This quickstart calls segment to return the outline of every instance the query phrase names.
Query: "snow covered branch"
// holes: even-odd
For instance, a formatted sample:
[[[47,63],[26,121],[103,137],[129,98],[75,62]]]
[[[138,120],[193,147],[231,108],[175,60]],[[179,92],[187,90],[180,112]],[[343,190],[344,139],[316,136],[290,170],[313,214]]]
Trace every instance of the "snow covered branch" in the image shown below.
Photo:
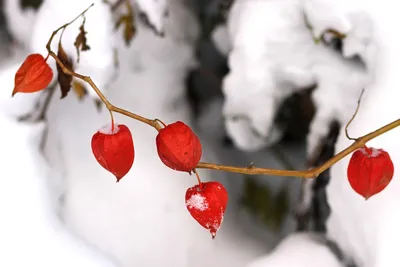
[[[268,175],[285,176],[307,178],[315,178],[320,174],[342,159],[358,149],[364,147],[367,142],[399,126],[400,126],[400,119],[398,119],[376,130],[358,138],[349,146],[321,165],[312,169],[299,171],[297,170],[282,170],[256,167],[252,165],[244,167],[238,167],[201,162],[195,167],[198,168],[230,172],[252,175]],[[158,119],[150,119],[131,112],[116,106],[109,102],[105,96],[89,76],[85,76],[75,72],[67,67],[57,55],[56,53],[51,50],[51,44],[54,37],[59,31],[64,30],[77,19],[83,16],[88,11],[89,7],[76,18],[70,22],[65,24],[53,32],[46,46],[49,56],[55,59],[55,60],[64,74],[72,76],[85,82],[90,85],[109,111],[112,117],[113,112],[121,114],[146,124],[152,127],[158,131],[163,128],[162,121]]]

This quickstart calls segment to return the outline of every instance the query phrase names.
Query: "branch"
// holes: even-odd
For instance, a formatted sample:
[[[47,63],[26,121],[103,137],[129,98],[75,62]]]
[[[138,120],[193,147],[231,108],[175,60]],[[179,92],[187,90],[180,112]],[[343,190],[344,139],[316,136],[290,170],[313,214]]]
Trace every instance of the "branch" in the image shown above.
[[[335,29],[331,28],[327,28],[319,35],[321,36],[316,37],[313,35],[314,42],[318,44],[321,40],[325,40],[323,38],[326,33],[329,33],[333,35],[337,38],[341,40],[345,39],[348,36],[345,34],[340,32]],[[312,32],[313,32],[313,27],[310,23],[305,12],[303,12],[303,14],[304,22],[307,28]]]
[[[400,126],[400,118],[372,132],[354,140],[353,144],[352,144],[318,167],[300,171],[296,170],[284,170],[256,167],[252,165],[245,167],[222,165],[211,163],[199,162],[196,168],[199,169],[206,169],[253,175],[269,175],[289,177],[311,178],[315,178],[320,174],[342,159],[358,149],[364,147],[367,142],[399,126]],[[55,59],[57,63],[65,74],[70,75],[83,81],[90,85],[112,115],[112,112],[121,114],[146,124],[158,131],[163,127],[163,123],[157,119],[149,119],[116,106],[110,103],[100,90],[95,84],[89,76],[85,76],[68,69],[51,49],[51,43],[54,37],[59,31],[64,29],[86,13],[93,4],[70,22],[62,26],[53,32],[46,46],[49,56]]]
[[[361,102],[362,97],[365,89],[363,88],[361,92],[357,103],[357,107],[354,113],[351,118],[348,122],[345,127],[345,133],[346,137],[350,140],[356,141],[356,138],[351,138],[348,132],[348,128],[352,122],[355,118],[359,110]]]
[[[252,175],[270,175],[291,177],[310,178],[315,178],[324,171],[328,169],[333,165],[342,159],[356,150],[360,148],[364,147],[367,142],[399,126],[400,126],[400,118],[374,131],[359,138],[351,145],[337,154],[333,157],[318,167],[313,168],[308,170],[299,171],[293,170],[281,170],[264,168],[250,167],[239,167],[220,165],[209,163],[204,163],[200,162],[196,168],[202,168],[215,170],[232,172],[245,174]]]

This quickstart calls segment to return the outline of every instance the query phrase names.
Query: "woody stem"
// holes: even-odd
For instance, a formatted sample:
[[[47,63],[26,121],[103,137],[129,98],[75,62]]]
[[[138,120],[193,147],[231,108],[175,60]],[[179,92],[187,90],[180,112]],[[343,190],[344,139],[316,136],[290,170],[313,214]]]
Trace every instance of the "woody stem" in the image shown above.
[[[237,173],[252,175],[267,175],[293,177],[310,178],[316,178],[319,174],[328,169],[339,161],[358,149],[364,147],[367,142],[400,126],[400,119],[398,119],[376,130],[358,138],[352,138],[354,142],[349,146],[341,151],[321,165],[317,167],[306,170],[283,170],[267,168],[261,168],[253,166],[242,167],[223,165],[211,163],[199,162],[195,168],[199,168]],[[162,121],[156,119],[150,119],[121,108],[116,106],[109,102],[105,96],[96,85],[90,77],[75,72],[67,67],[51,49],[51,43],[55,35],[61,30],[65,28],[85,13],[92,5],[84,11],[76,18],[70,22],[62,26],[53,32],[46,46],[46,48],[50,56],[55,59],[62,72],[81,80],[89,84],[110,112],[115,112],[146,124],[158,131],[163,127],[158,123]],[[195,170],[194,170],[200,185],[202,185],[200,178]]]
[[[196,169],[193,169],[194,174],[195,173],[199,186],[200,190],[204,189],[203,188],[203,185],[199,175]]]
[[[110,115],[111,119],[111,130],[112,134],[114,131],[115,125],[114,127],[115,123],[113,114],[111,110],[109,110]]]
[[[154,120],[160,123],[165,127],[167,127],[167,125],[162,121],[158,119],[156,119]]]

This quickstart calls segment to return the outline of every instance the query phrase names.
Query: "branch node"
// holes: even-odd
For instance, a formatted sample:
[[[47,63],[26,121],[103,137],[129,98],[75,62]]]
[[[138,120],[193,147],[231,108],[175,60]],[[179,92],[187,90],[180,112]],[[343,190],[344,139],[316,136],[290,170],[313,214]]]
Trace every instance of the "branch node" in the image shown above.
[[[346,124],[345,129],[345,134],[347,138],[348,139],[353,141],[357,141],[358,139],[359,138],[355,138],[351,137],[350,136],[348,132],[348,128],[352,122],[355,118],[359,110],[361,102],[361,100],[365,90],[365,88],[363,88],[361,92],[357,103],[357,107],[354,113],[348,123]]]

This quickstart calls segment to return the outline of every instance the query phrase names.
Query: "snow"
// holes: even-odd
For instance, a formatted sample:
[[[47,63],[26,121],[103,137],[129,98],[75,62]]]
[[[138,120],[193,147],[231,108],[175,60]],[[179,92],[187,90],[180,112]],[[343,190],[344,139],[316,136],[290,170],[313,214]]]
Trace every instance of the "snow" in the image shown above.
[[[313,234],[304,233],[292,234],[286,238],[268,255],[246,266],[247,267],[273,267],[277,266],[282,267],[318,267],[322,266],[327,267],[341,267],[343,266],[336,258],[329,249],[323,242],[323,238]]]
[[[107,124],[101,128],[99,130],[100,133],[108,135],[112,135],[118,133],[119,129],[119,125],[115,123],[113,124],[114,123],[110,123],[108,124]]]
[[[319,0],[303,0],[304,6],[303,4],[304,11],[307,17],[308,22],[312,25],[312,34],[317,40],[321,37],[327,29],[334,29],[341,33],[347,33],[352,30],[352,25],[341,8],[340,4],[333,4],[333,1]],[[330,16],[326,16],[327,13]]]
[[[398,12],[389,5],[376,0],[367,1],[350,1],[326,1],[327,4],[340,6],[346,10],[342,15],[349,20],[351,28],[348,33],[349,39],[344,40],[344,54],[350,56],[358,54],[365,62],[373,80],[366,87],[366,92],[363,98],[359,112],[349,129],[351,136],[360,136],[372,131],[398,118],[398,89],[400,80],[397,72],[400,55],[400,38],[395,33],[395,26],[399,20]],[[331,179],[327,189],[327,196],[331,209],[331,213],[327,223],[327,237],[336,242],[345,253],[347,257],[355,261],[357,266],[370,267],[399,266],[399,261],[397,246],[399,232],[400,213],[398,209],[400,185],[397,171],[392,181],[385,190],[366,201],[358,196],[351,188],[347,180],[346,173],[350,155],[332,167],[331,172]],[[322,261],[315,266],[343,266],[333,259],[333,255],[325,247],[311,243],[307,233],[301,237],[297,234],[290,236],[282,242],[275,251],[249,266],[253,267],[264,266],[312,266],[309,260]],[[380,147],[387,150],[394,162],[399,161],[400,157],[400,148],[397,141],[400,130],[396,129],[371,141],[367,145],[371,147]],[[336,148],[337,153],[351,144],[342,129]],[[324,18],[329,20],[331,13],[323,13]],[[351,116],[352,112],[348,112],[347,116]],[[337,18],[337,13],[331,16]]]
[[[200,194],[193,194],[186,202],[186,206],[190,209],[194,209],[202,211],[208,209],[208,203],[205,198],[205,197]]]
[[[0,249],[1,253],[0,266],[42,266],[46,267],[57,266],[63,267],[73,266],[114,267],[118,266],[109,259],[84,243],[67,230],[56,215],[52,205],[55,200],[49,190],[47,180],[54,177],[58,174],[52,170],[39,151],[39,146],[46,127],[46,123],[22,123],[0,111],[0,123],[2,128],[0,142],[2,150],[0,157],[2,164],[2,177],[0,187],[0,209],[2,213],[0,232]],[[13,102],[17,107],[24,108],[19,101]]]
[[[365,155],[369,157],[377,157],[382,154],[383,149],[371,148],[360,148],[359,150]]]
[[[332,178],[327,190],[328,197],[332,210],[328,223],[328,234],[355,259],[360,266],[372,267],[395,266],[399,265],[398,253],[395,249],[396,245],[396,237],[400,234],[398,225],[400,214],[396,206],[399,201],[399,194],[400,188],[398,174],[396,170],[392,181],[385,190],[366,201],[358,197],[351,189],[346,178],[346,173],[349,157],[334,166],[331,171]],[[349,129],[352,136],[359,136],[372,131],[393,120],[398,119],[397,87],[399,86],[399,78],[397,73],[398,65],[400,39],[394,32],[394,26],[399,19],[398,15],[395,10],[379,1],[371,0],[358,7],[370,14],[375,29],[372,41],[364,52],[363,57],[368,59],[369,68],[373,69],[375,78],[372,85],[366,88],[366,94],[363,98],[359,112]],[[381,147],[389,153],[394,163],[398,162],[400,157],[397,137],[400,133],[398,128],[388,133],[371,141],[367,145],[371,147]],[[339,138],[336,150],[339,151],[351,143],[342,134]],[[370,52],[375,50],[375,54]]]
[[[112,176],[98,165],[90,150],[90,139],[100,126],[109,122],[109,113],[104,107],[99,113],[90,97],[79,102],[73,95],[61,101],[55,98],[50,108],[49,134],[46,143],[46,161],[39,152],[39,144],[46,124],[16,123],[16,118],[33,110],[41,94],[17,95],[10,99],[15,71],[27,54],[26,50],[1,66],[0,123],[5,130],[1,136],[3,181],[0,187],[0,208],[3,212],[0,247],[3,252],[0,265],[81,266],[119,266],[76,237],[75,233],[123,266],[173,266],[178,267],[223,266],[236,267],[342,266],[320,238],[310,234],[293,234],[284,239],[276,249],[266,255],[279,234],[259,232],[253,221],[245,232],[240,226],[244,216],[234,208],[239,194],[232,194],[245,180],[237,175],[200,170],[202,181],[218,180],[223,182],[232,197],[217,239],[211,240],[185,208],[184,193],[197,182],[193,177],[166,168],[159,160],[154,143],[156,132],[149,126],[118,116],[118,121],[127,125],[135,138],[135,148],[138,154],[132,169],[121,184],[116,184]],[[325,132],[330,119],[337,118],[343,123],[352,115],[363,85],[367,87],[358,115],[349,128],[350,136],[360,136],[398,118],[399,57],[400,38],[395,33],[399,18],[396,8],[377,0],[353,1],[308,1],[307,14],[317,36],[327,27],[339,27],[347,33],[342,54],[348,58],[359,55],[366,64],[366,69],[347,60],[322,45],[315,46],[299,19],[300,1],[285,1],[237,0],[232,10],[228,28],[220,28],[214,37],[223,53],[228,53],[231,70],[224,83],[227,100],[223,108],[228,130],[240,148],[251,151],[243,153],[224,148],[216,140],[224,134],[218,126],[223,118],[215,115],[222,105],[220,98],[205,107],[199,125],[204,151],[204,161],[221,162],[237,165],[255,161],[256,165],[282,168],[270,151],[253,151],[278,142],[282,131],[271,123],[280,100],[298,90],[316,82],[319,86],[313,96],[318,108],[309,139],[309,153]],[[194,127],[184,95],[184,74],[197,63],[194,59],[193,42],[197,38],[198,28],[192,16],[179,0],[170,0],[168,4],[169,16],[157,25],[165,30],[166,38],[161,39],[139,22],[138,34],[131,48],[126,48],[117,35],[109,35],[110,16],[103,5],[98,2],[88,14],[86,23],[89,45],[93,44],[93,54],[83,52],[79,72],[92,76],[102,90],[109,88],[107,95],[113,103],[150,118],[159,118],[166,122],[181,120]],[[349,258],[364,267],[399,266],[397,238],[400,234],[400,213],[399,208],[400,184],[397,172],[385,190],[365,201],[352,190],[346,175],[349,156],[332,167],[327,193],[332,211],[327,224],[327,237],[336,242]],[[44,53],[44,45],[54,28],[70,20],[91,3],[84,1],[76,6],[66,5],[67,1],[54,2],[47,0],[39,13],[33,30],[32,51]],[[400,161],[400,148],[397,141],[400,130],[396,129],[371,141],[366,145],[388,151],[394,163]],[[257,177],[276,191],[285,186],[291,187],[291,202],[295,202],[300,180],[271,177],[264,179]],[[73,58],[76,54],[72,45],[81,19],[64,34],[65,47]],[[112,49],[115,45],[120,49],[120,76],[113,82]],[[351,144],[342,131],[336,148],[337,152]],[[289,155],[304,158],[297,148]],[[283,234],[290,232],[290,224],[287,218]],[[162,8],[148,17],[160,18]],[[232,43],[226,42],[226,29],[233,38]],[[264,35],[256,30],[259,25],[263,25]],[[62,180],[60,192],[56,187],[61,175]],[[297,162],[295,167],[301,169],[301,163]],[[262,240],[253,237],[256,232]]]
[[[7,26],[9,31],[17,42],[25,48],[28,48],[32,33],[34,22],[36,18],[36,13],[34,9],[30,7],[21,10],[20,3],[22,1],[16,0],[5,0],[1,2],[5,3],[4,4],[4,14],[7,22]]]
[[[343,56],[349,58],[356,56],[360,56],[363,61],[367,63],[367,68],[372,72],[369,74],[373,74],[373,58],[376,52],[376,48],[374,43],[375,29],[373,18],[369,14],[368,10],[369,2],[365,2],[361,6],[359,1],[352,0],[354,1],[308,0],[304,0],[306,12],[309,20],[314,27],[313,32],[314,37],[318,37],[320,33],[335,24],[334,28],[341,32],[346,34],[346,38],[343,41]]]
[[[46,155],[51,164],[63,170],[62,174],[65,179],[65,196],[61,211],[62,217],[71,228],[89,242],[119,260],[123,266],[170,266],[179,267],[222,266],[239,267],[251,261],[264,253],[267,245],[248,237],[244,231],[236,225],[234,214],[225,214],[226,219],[215,240],[211,240],[209,236],[190,215],[186,208],[184,195],[187,189],[197,183],[195,178],[183,173],[173,171],[163,165],[158,156],[155,145],[156,130],[146,125],[118,115],[115,119],[129,127],[135,139],[135,150],[138,155],[131,170],[126,176],[123,183],[116,184],[114,179],[96,161],[90,149],[90,139],[100,126],[109,122],[109,113],[105,108],[98,112],[90,98],[79,102],[75,97],[68,97],[61,101],[54,99],[50,111],[49,133],[46,146]],[[166,38],[159,38],[149,29],[138,22],[138,34],[128,49],[122,40],[116,40],[120,54],[120,68],[118,76],[107,92],[107,97],[114,104],[150,118],[159,118],[166,122],[181,120],[191,125],[188,104],[185,98],[184,78],[186,72],[196,64],[192,45],[194,36],[192,31],[199,28],[186,8],[173,6],[182,4],[178,1],[172,1],[168,19],[184,18],[180,23],[176,21],[166,22]],[[217,180],[226,174],[201,170],[202,181]],[[203,158],[207,161],[212,155],[212,147],[203,143],[204,153]]]
[[[149,22],[154,28],[156,32],[157,33],[162,35],[165,33],[165,29],[164,20],[168,13],[169,13],[168,8],[168,0],[135,0],[141,12],[146,15]]]
[[[225,97],[225,101],[223,110],[227,132],[233,139],[236,146],[242,150],[253,151],[275,144],[280,140],[283,130],[274,124],[275,113],[283,99],[296,92],[317,84],[317,88],[312,95],[313,101],[316,105],[317,111],[310,128],[308,139],[308,155],[313,153],[319,142],[327,133],[330,120],[335,119],[342,121],[347,120],[349,116],[349,111],[354,111],[359,96],[362,89],[368,81],[368,75],[364,67],[356,62],[345,59],[331,48],[322,44],[318,45],[314,44],[311,33],[304,23],[301,1],[282,1],[242,0],[235,2],[232,8],[228,23],[232,49],[228,59],[230,70],[223,82],[223,90]],[[260,31],[248,31],[249,28],[257,30],[258,25],[264,25]]]

